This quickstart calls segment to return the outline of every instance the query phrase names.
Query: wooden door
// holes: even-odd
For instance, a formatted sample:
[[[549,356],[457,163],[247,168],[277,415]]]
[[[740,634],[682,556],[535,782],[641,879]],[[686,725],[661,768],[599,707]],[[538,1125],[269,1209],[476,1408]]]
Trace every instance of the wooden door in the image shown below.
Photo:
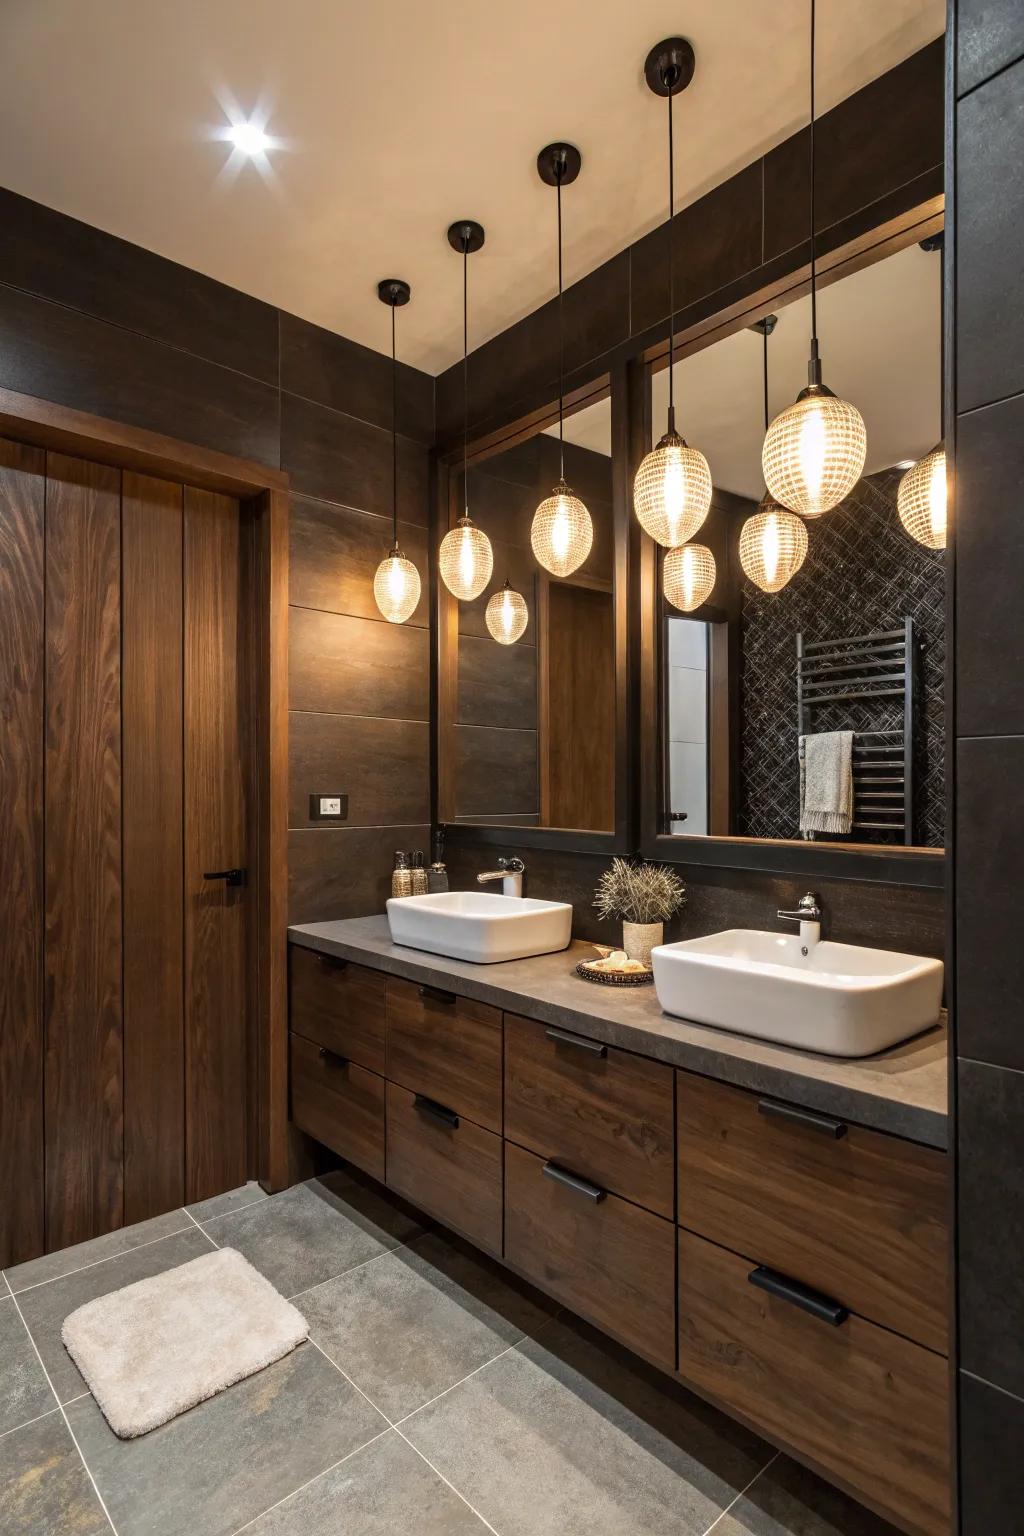
[[[615,706],[614,606],[611,592],[555,581],[548,583],[546,632],[543,649],[542,706],[542,825],[607,831],[614,830]]]

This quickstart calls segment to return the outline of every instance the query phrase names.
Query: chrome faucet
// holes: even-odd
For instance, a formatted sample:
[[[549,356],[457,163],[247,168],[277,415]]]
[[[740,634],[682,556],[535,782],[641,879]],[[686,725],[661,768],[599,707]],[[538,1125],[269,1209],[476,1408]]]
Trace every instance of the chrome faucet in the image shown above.
[[[503,894],[507,896],[523,897],[523,879],[525,868],[523,861],[516,855],[508,858],[502,857],[498,859],[498,869],[478,873],[477,882],[482,885],[501,879]]]
[[[820,941],[823,913],[818,895],[809,891],[800,900],[796,909],[789,911],[780,909],[777,913],[777,919],[799,922],[800,927],[800,940],[804,955]]]

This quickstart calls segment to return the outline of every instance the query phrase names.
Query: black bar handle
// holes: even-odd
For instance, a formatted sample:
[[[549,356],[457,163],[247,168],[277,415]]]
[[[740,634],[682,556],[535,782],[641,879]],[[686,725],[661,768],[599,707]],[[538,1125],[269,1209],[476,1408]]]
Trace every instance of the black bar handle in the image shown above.
[[[843,1121],[789,1104],[766,1098],[760,1098],[758,1104],[759,1113],[768,1117],[783,1120],[792,1124],[816,1131],[833,1139],[837,1140],[846,1135],[848,1127]]]
[[[839,1327],[849,1316],[848,1309],[837,1303],[827,1296],[763,1266],[759,1266],[748,1274],[748,1281],[760,1289],[803,1310],[812,1316],[833,1326]]]
[[[562,1044],[578,1048],[603,1059],[607,1056],[607,1046],[596,1041],[577,1035],[554,1026],[548,1026],[545,1031],[547,1038],[557,1044]]]
[[[561,1167],[552,1161],[544,1163],[542,1171],[543,1175],[582,1195],[596,1204],[604,1200],[607,1194],[606,1190]]]
[[[237,887],[245,884],[247,871],[243,868],[232,868],[218,871],[204,872],[202,878],[206,880],[224,880],[227,886]]]
[[[458,1114],[450,1108],[440,1104],[426,1096],[417,1094],[414,1098],[414,1108],[418,1111],[443,1123],[452,1129],[458,1129],[460,1123]]]
[[[350,962],[347,958],[333,954],[319,951],[315,951],[317,958],[322,966],[330,970],[342,971],[348,968]]]
[[[324,1061],[325,1065],[333,1069],[340,1069],[349,1065],[349,1058],[324,1046],[319,1046],[319,1056]]]
[[[453,1005],[456,1001],[455,993],[429,985],[420,985],[419,994],[421,998],[446,1005]]]

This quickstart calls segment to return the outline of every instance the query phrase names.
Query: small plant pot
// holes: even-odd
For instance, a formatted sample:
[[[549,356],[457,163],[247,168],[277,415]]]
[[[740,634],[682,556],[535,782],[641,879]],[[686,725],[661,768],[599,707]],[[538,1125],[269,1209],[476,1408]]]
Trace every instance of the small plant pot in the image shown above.
[[[651,954],[652,948],[662,943],[664,935],[664,924],[659,922],[646,924],[623,921],[623,948],[628,958],[639,962],[647,968],[651,967]]]

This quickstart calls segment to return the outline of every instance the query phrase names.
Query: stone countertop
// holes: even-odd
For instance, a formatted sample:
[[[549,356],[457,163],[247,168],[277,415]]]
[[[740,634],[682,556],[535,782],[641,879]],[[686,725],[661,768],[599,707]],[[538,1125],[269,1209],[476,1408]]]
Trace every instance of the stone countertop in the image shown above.
[[[476,965],[392,944],[386,915],[290,927],[290,942],[350,960],[411,981],[440,986],[481,1002],[582,1033],[604,1042],[730,1083],[934,1147],[947,1148],[947,1033],[943,1024],[872,1058],[849,1059],[815,1054],[684,1021],[662,1012],[653,987],[618,989],[587,983],[574,973],[578,960],[594,956],[594,946],[576,941],[565,952],[491,965]]]

